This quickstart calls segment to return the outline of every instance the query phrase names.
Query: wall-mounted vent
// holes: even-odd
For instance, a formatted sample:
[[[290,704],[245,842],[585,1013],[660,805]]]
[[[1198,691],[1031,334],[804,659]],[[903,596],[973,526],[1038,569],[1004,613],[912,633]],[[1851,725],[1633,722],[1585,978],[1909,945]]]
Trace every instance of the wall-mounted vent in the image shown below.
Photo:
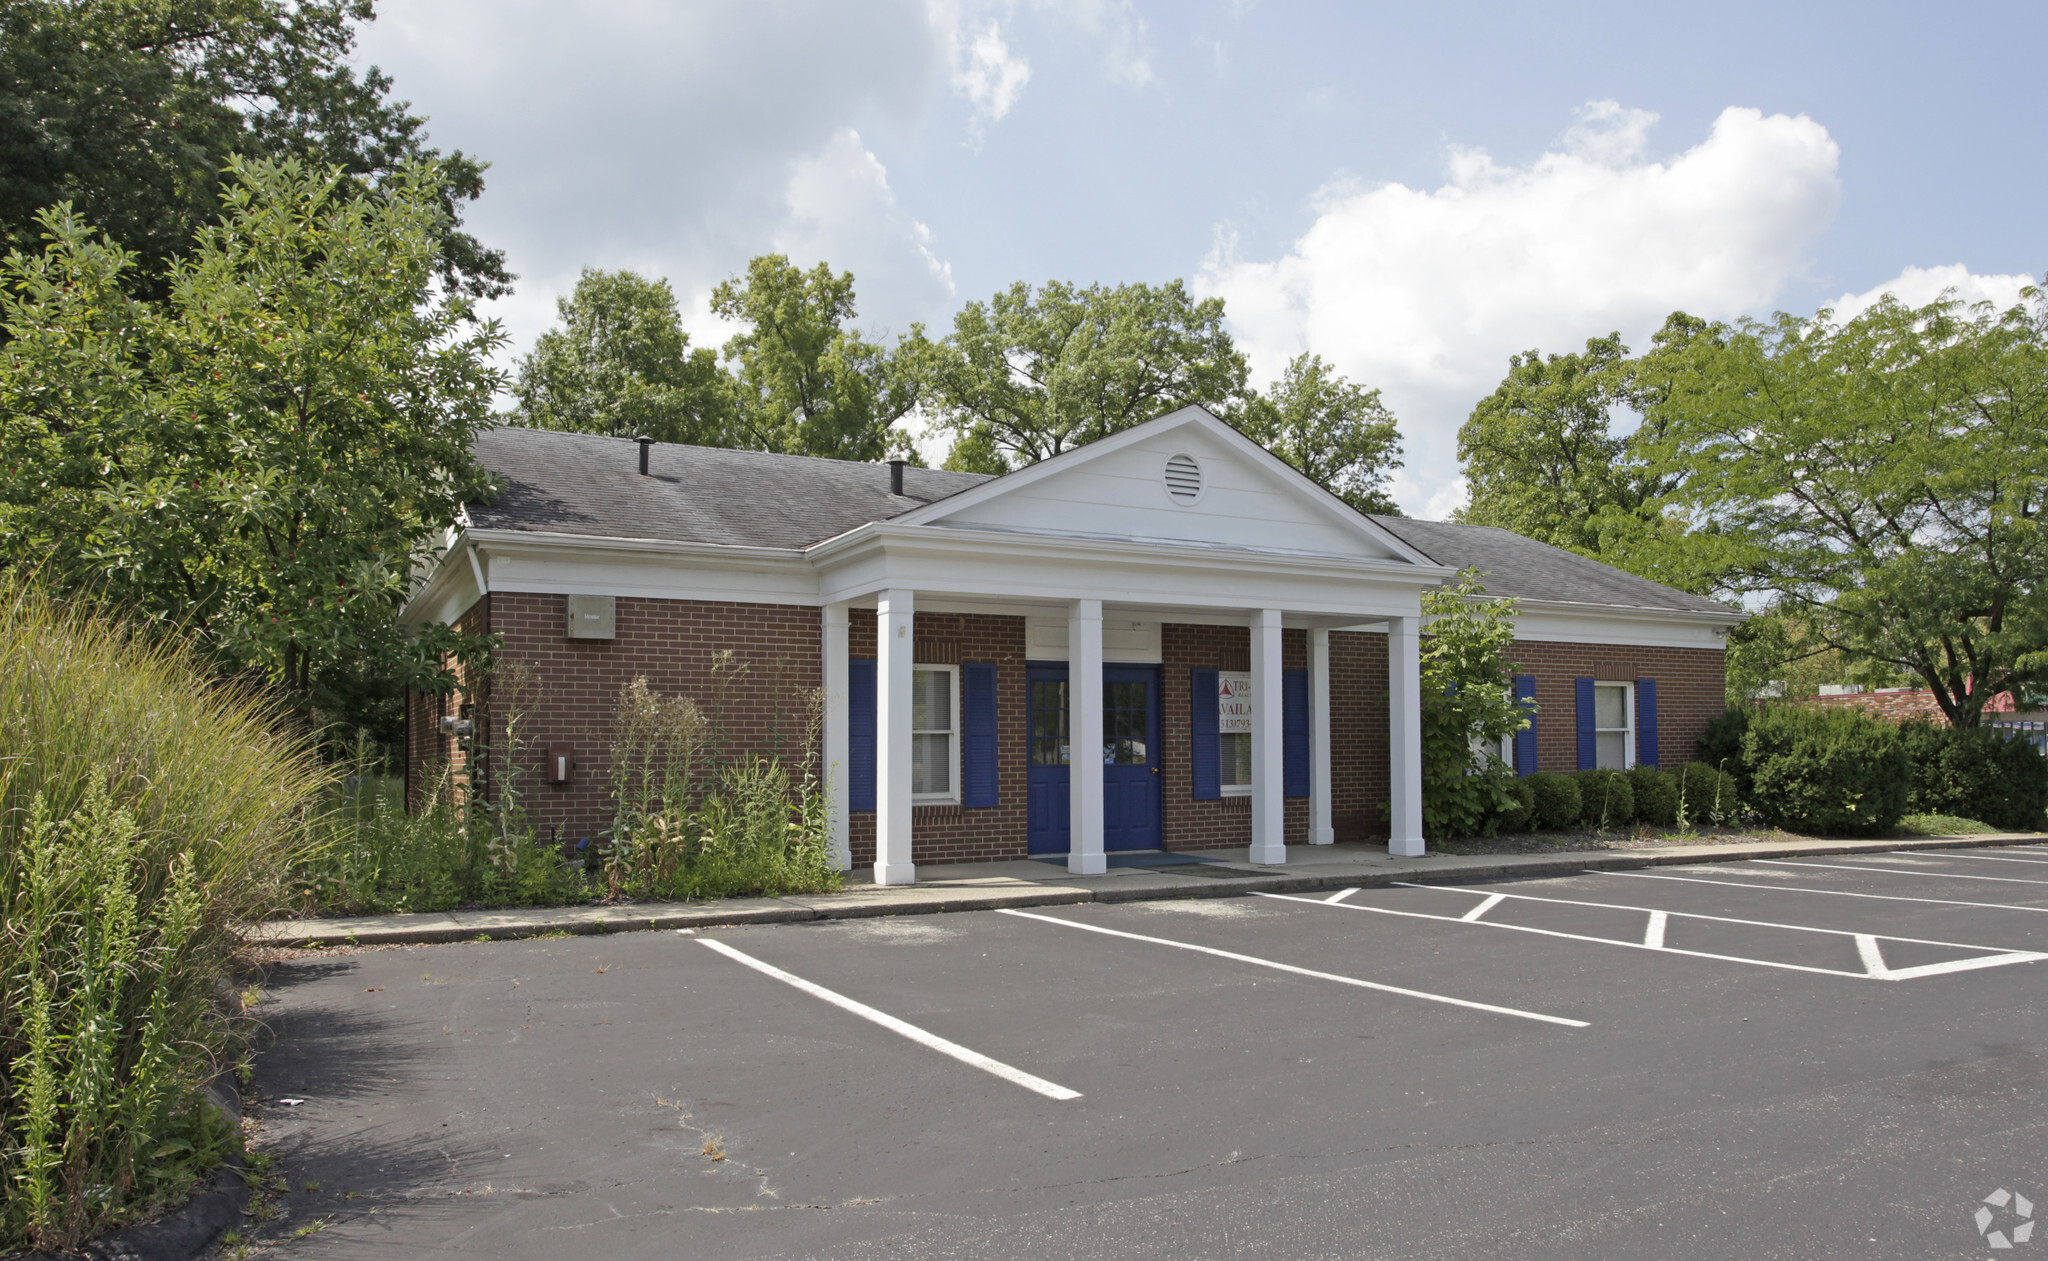
[[[1175,501],[1182,504],[1191,504],[1200,498],[1203,490],[1203,471],[1195,459],[1187,454],[1176,454],[1166,462],[1163,475],[1164,484],[1168,494]]]

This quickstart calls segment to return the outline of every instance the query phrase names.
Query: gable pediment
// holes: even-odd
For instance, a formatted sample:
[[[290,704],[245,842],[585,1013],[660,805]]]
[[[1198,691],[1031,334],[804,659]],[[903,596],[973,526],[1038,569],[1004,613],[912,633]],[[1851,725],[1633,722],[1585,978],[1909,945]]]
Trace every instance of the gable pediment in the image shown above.
[[[1202,409],[1189,408],[988,483],[900,519],[906,524],[1194,545],[1402,562],[1422,559],[1419,554]]]

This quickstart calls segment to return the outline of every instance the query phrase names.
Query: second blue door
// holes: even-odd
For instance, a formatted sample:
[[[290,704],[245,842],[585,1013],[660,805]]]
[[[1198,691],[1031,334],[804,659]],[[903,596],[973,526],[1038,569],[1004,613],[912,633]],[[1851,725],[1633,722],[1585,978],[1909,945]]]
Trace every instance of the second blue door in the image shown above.
[[[1034,663],[1028,668],[1030,756],[1028,778],[1029,851],[1036,854],[1068,851],[1069,762],[1072,755],[1090,755],[1099,746],[1104,778],[1104,846],[1107,851],[1160,848],[1160,671],[1153,666],[1108,666],[1104,668],[1103,705],[1099,744],[1069,745],[1067,668],[1064,664]]]

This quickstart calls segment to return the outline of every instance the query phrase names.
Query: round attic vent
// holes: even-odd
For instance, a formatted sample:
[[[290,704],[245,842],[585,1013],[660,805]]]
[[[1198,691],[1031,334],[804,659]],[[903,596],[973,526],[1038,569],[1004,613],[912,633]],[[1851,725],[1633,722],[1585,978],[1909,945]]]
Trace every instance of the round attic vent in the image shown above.
[[[1195,459],[1187,454],[1176,454],[1165,463],[1163,481],[1168,494],[1177,503],[1192,504],[1201,497],[1204,485],[1203,471]]]

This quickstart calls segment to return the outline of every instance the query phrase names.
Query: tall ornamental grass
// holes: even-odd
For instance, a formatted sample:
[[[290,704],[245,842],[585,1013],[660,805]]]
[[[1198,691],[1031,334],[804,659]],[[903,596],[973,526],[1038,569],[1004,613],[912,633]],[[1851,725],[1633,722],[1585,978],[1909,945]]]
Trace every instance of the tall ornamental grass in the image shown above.
[[[19,590],[0,598],[0,1067],[0,1247],[63,1248],[179,1197],[233,1139],[224,1122],[198,1105],[198,1091],[230,1057],[237,1031],[230,1014],[237,924],[264,917],[281,902],[280,875],[306,840],[305,813],[325,782],[306,742],[280,737],[280,714],[253,693],[222,686],[181,647],[135,636],[86,610]]]

